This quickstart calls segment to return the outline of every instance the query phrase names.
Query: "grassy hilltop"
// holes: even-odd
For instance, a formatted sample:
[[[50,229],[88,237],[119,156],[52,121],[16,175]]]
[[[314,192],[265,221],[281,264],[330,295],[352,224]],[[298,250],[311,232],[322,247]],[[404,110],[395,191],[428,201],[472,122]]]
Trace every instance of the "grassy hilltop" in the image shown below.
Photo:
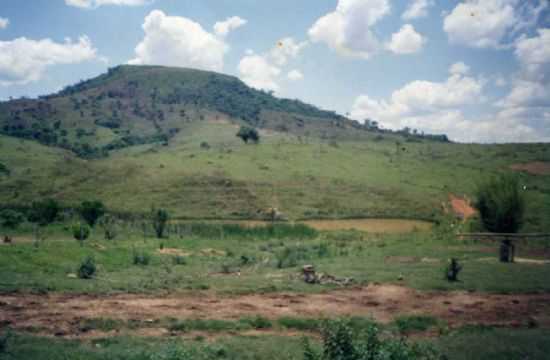
[[[511,171],[511,165],[550,160],[550,146],[543,144],[478,145],[446,142],[438,138],[383,132],[295,100],[278,99],[267,93],[251,89],[234,77],[204,71],[158,67],[120,66],[99,77],[71,86],[56,94],[35,100],[23,99],[0,103],[0,161],[4,169],[0,174],[0,204],[25,206],[37,198],[54,197],[68,207],[87,199],[100,199],[112,210],[125,213],[145,213],[152,205],[166,207],[174,217],[202,219],[207,218],[261,218],[265,208],[276,207],[289,219],[312,218],[375,217],[433,219],[444,213],[450,194],[471,197],[477,181],[490,175]],[[528,201],[526,231],[550,230],[550,192],[550,176],[521,172],[521,178],[526,187]],[[260,130],[261,140],[258,145],[246,145],[235,136],[240,125],[254,126]]]

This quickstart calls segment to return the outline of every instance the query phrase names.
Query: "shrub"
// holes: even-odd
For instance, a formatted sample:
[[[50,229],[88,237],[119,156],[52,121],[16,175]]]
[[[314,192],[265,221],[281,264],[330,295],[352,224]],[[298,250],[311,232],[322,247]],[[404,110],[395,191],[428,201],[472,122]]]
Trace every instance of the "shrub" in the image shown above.
[[[144,252],[134,252],[133,257],[133,264],[136,265],[140,265],[145,266],[149,265],[151,258],[151,257],[148,253]]]
[[[241,126],[239,130],[236,135],[238,137],[246,143],[250,141],[257,143],[259,142],[260,138],[259,134],[257,130],[251,127],[247,126]]]
[[[73,225],[72,229],[73,237],[77,240],[81,242],[81,244],[89,237],[90,233],[90,228],[85,224],[78,223],[78,224]]]
[[[29,218],[30,221],[37,223],[40,225],[47,225],[54,222],[60,210],[60,205],[53,199],[48,199],[40,201],[36,201],[32,203]]]
[[[7,209],[5,209],[0,211],[0,225],[3,227],[14,229],[18,227],[21,223],[25,221],[25,219],[24,215],[19,212],[15,210]]]
[[[175,255],[177,256],[172,257],[173,264],[176,265],[186,265],[187,263],[186,259],[185,257],[180,255]]]
[[[167,211],[163,209],[156,209],[152,208],[151,212],[153,227],[155,231],[156,235],[159,239],[163,237],[166,225],[169,218],[169,215]]]
[[[492,232],[509,233],[516,233],[520,229],[523,222],[523,216],[525,208],[525,201],[520,189],[519,184],[518,177],[510,175],[506,175],[499,178],[494,177],[482,184],[478,185],[477,194],[476,207],[479,211],[483,224],[487,230]]]
[[[457,262],[459,261],[455,258],[451,258],[450,262],[449,263],[445,269],[445,276],[448,281],[453,282],[458,281],[458,275],[462,269],[462,266]]]
[[[91,279],[95,274],[97,269],[96,267],[95,260],[91,257],[87,257],[81,263],[78,268],[77,273],[79,278],[82,279]]]
[[[315,351],[308,341],[304,341],[304,359],[311,360],[384,360],[388,359],[395,360],[407,360],[414,359],[425,360],[440,359],[437,353],[432,348],[415,344],[410,344],[402,339],[397,340],[390,338],[381,338],[379,329],[374,323],[356,332],[349,324],[347,320],[332,320],[324,323],[322,330],[322,352],[320,353]]]
[[[99,221],[99,225],[103,228],[104,234],[104,238],[107,240],[111,240],[115,239],[118,233],[117,228],[116,218],[110,215],[104,215]]]
[[[94,227],[97,221],[100,217],[104,215],[105,211],[105,207],[101,201],[83,201],[79,209],[79,212],[83,219],[87,222],[89,226]]]

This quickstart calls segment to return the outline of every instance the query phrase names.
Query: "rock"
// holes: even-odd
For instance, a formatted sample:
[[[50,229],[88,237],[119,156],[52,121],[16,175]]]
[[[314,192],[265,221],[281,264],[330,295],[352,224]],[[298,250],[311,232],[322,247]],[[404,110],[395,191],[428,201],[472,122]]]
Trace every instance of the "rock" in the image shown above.
[[[76,279],[77,277],[77,275],[73,273],[71,273],[67,274],[68,279],[69,278],[73,278]]]

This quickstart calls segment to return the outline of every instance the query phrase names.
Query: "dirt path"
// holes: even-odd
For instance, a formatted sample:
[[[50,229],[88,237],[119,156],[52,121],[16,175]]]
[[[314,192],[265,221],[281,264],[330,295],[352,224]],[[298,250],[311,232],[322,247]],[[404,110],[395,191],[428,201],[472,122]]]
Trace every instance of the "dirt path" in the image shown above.
[[[434,316],[447,321],[451,327],[467,324],[481,324],[501,326],[523,326],[535,322],[542,327],[550,327],[550,294],[497,295],[462,292],[422,292],[396,285],[371,285],[367,287],[338,290],[320,294],[305,294],[283,293],[230,296],[221,296],[208,292],[201,293],[159,296],[127,294],[119,295],[64,295],[60,294],[38,295],[16,294],[0,295],[0,327],[10,326],[17,329],[32,328],[45,329],[52,333],[73,334],[78,331],[78,324],[85,319],[104,318],[149,321],[170,317],[181,319],[191,318],[214,319],[238,319],[244,316],[260,315],[272,319],[286,316],[312,318],[346,316],[372,316],[378,321],[386,323],[401,315],[410,314],[422,314]]]

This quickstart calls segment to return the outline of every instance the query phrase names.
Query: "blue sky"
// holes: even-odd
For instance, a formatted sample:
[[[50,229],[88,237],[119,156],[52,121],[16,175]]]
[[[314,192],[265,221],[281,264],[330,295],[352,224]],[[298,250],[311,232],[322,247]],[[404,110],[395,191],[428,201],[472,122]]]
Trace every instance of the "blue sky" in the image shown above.
[[[277,96],[295,98],[362,120],[369,118],[379,121],[386,128],[398,129],[407,126],[431,133],[446,133],[454,140],[467,142],[550,141],[550,8],[547,0],[469,0],[463,1],[409,0],[281,0],[275,1],[231,0],[0,0],[0,99],[51,93],[79,80],[93,77],[116,65],[126,63],[192,67],[228,73],[239,77],[251,86],[274,91]]]

